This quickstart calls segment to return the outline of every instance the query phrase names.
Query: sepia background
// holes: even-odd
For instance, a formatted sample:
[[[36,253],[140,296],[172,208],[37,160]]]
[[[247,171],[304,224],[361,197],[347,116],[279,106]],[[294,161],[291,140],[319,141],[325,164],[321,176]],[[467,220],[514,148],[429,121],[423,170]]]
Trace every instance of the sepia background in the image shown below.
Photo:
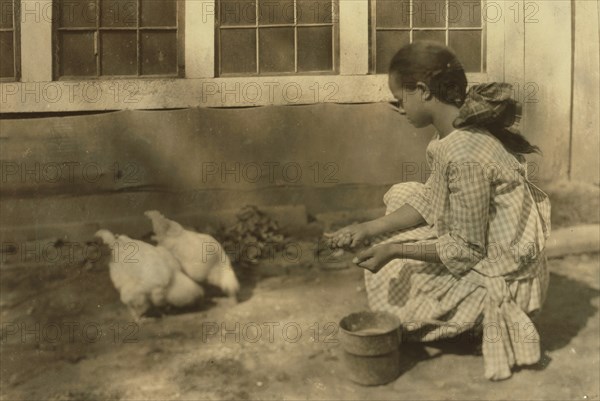
[[[292,275],[272,271],[248,278],[245,300],[232,311],[221,305],[171,317],[165,326],[138,327],[138,341],[126,349],[113,343],[87,345],[73,340],[49,349],[33,340],[11,339],[13,326],[3,326],[2,399],[31,399],[44,394],[66,399],[203,398],[394,398],[404,387],[413,389],[401,397],[431,399],[469,397],[458,381],[476,380],[471,396],[479,398],[598,398],[598,322],[598,254],[557,260],[556,270],[572,268],[576,276],[557,276],[550,311],[541,324],[549,331],[567,325],[566,333],[549,335],[551,346],[557,371],[580,364],[575,376],[559,381],[550,368],[520,379],[495,396],[480,378],[477,358],[468,359],[465,376],[421,389],[464,362],[455,354],[413,374],[378,393],[353,387],[328,369],[340,363],[328,343],[318,342],[295,348],[288,341],[279,348],[243,349],[249,342],[201,343],[202,322],[265,321],[299,320],[323,325],[365,305],[360,271],[342,271],[323,277],[313,271],[319,263],[308,257],[311,234],[382,214],[382,196],[395,182],[424,181],[431,170],[425,163],[425,148],[434,131],[414,128],[400,115],[389,110],[386,68],[394,52],[408,42],[427,39],[442,42],[453,48],[465,66],[470,84],[503,80],[513,85],[515,97],[524,105],[520,129],[543,153],[528,158],[530,179],[551,195],[556,228],[598,223],[598,186],[600,182],[600,6],[594,0],[118,0],[0,0],[0,159],[1,165],[0,239],[2,243],[2,325],[20,321],[47,324],[68,318],[110,324],[127,322],[104,269],[80,267],[86,257],[80,252],[56,279],[43,244],[58,241],[85,244],[100,227],[141,239],[152,230],[143,212],[154,208],[186,225],[211,232],[234,222],[237,210],[246,205],[257,205],[297,239],[306,257]],[[188,353],[204,346],[206,351],[193,361],[179,353],[178,340]],[[573,340],[586,350],[581,363],[574,355]],[[529,379],[549,384],[543,391],[524,384]],[[152,375],[144,366],[159,363],[161,375]],[[296,308],[306,294],[320,301]],[[183,381],[164,379],[181,367]],[[83,268],[85,277],[58,285]],[[43,308],[59,292],[57,307]],[[104,315],[90,308],[97,304],[107,305]],[[217,384],[188,384],[203,377]],[[42,368],[25,368],[27,359]],[[221,360],[220,371],[207,363]],[[263,281],[264,276],[290,283]],[[97,374],[105,384],[92,383]],[[291,362],[280,362],[287,351]]]

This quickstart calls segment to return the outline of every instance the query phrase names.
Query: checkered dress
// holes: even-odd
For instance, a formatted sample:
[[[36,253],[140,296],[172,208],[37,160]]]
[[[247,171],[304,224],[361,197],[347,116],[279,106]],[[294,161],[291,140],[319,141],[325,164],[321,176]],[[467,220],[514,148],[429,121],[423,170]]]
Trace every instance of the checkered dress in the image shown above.
[[[486,377],[493,380],[509,378],[514,365],[534,364],[540,359],[539,336],[529,317],[542,306],[548,284],[548,274],[543,250],[550,230],[550,204],[547,196],[527,180],[524,161],[507,152],[501,143],[485,130],[455,130],[443,139],[434,138],[426,151],[431,174],[425,184],[411,182],[394,185],[384,196],[388,214],[408,203],[421,213],[428,224],[416,228],[398,232],[376,239],[376,244],[395,242],[434,242],[442,263],[429,263],[406,259],[394,259],[375,274],[365,270],[365,279],[370,309],[392,312],[399,317],[409,340],[430,341],[453,336],[475,328],[483,329],[483,352]]]

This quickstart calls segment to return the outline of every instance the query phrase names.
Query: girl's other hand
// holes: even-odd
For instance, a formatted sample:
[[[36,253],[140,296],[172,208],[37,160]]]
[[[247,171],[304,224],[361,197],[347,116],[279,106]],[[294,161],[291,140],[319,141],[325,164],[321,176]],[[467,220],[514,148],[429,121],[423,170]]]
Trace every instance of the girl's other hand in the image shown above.
[[[385,244],[381,245],[375,246],[360,253],[353,259],[353,263],[374,273],[376,273],[390,261],[396,257],[394,244]]]
[[[333,233],[325,233],[324,236],[330,248],[352,248],[364,244],[371,235],[369,230],[368,223],[363,223],[359,224],[355,224],[341,229]]]

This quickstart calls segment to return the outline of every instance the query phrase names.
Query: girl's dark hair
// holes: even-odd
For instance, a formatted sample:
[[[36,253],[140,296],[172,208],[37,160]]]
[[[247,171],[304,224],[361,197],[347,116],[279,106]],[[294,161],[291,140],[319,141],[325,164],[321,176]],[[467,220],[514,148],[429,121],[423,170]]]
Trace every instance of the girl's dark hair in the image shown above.
[[[416,90],[416,85],[419,81],[427,84],[433,96],[438,100],[444,103],[454,105],[459,108],[464,104],[467,91],[467,80],[464,68],[454,53],[446,46],[435,42],[425,41],[416,41],[401,48],[392,59],[389,68],[389,74],[401,84],[403,89],[410,90]],[[519,154],[540,153],[539,148],[531,144],[521,134],[510,131],[503,126],[495,124],[489,124],[482,126],[498,139],[508,151]]]

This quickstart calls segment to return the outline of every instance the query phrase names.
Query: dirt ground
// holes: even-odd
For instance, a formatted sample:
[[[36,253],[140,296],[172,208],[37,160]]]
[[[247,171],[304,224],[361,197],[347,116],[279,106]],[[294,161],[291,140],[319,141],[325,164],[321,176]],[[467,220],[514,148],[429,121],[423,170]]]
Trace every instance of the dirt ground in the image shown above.
[[[510,380],[493,383],[483,378],[483,359],[478,353],[476,342],[470,339],[426,344],[401,344],[402,375],[391,384],[375,387],[364,387],[351,383],[345,374],[337,324],[343,315],[367,308],[362,271],[355,267],[314,256],[314,245],[304,240],[296,253],[240,270],[242,289],[239,303],[234,305],[214,291],[200,307],[136,323],[132,322],[110,281],[106,263],[40,266],[36,269],[11,269],[2,272],[0,305],[2,326],[0,396],[1,400],[114,400],[335,399],[339,400],[392,399],[556,399],[599,399],[600,364],[599,323],[600,266],[598,254],[571,256],[550,261],[551,280],[547,302],[537,321],[542,340],[543,359],[538,365],[517,371]]]

